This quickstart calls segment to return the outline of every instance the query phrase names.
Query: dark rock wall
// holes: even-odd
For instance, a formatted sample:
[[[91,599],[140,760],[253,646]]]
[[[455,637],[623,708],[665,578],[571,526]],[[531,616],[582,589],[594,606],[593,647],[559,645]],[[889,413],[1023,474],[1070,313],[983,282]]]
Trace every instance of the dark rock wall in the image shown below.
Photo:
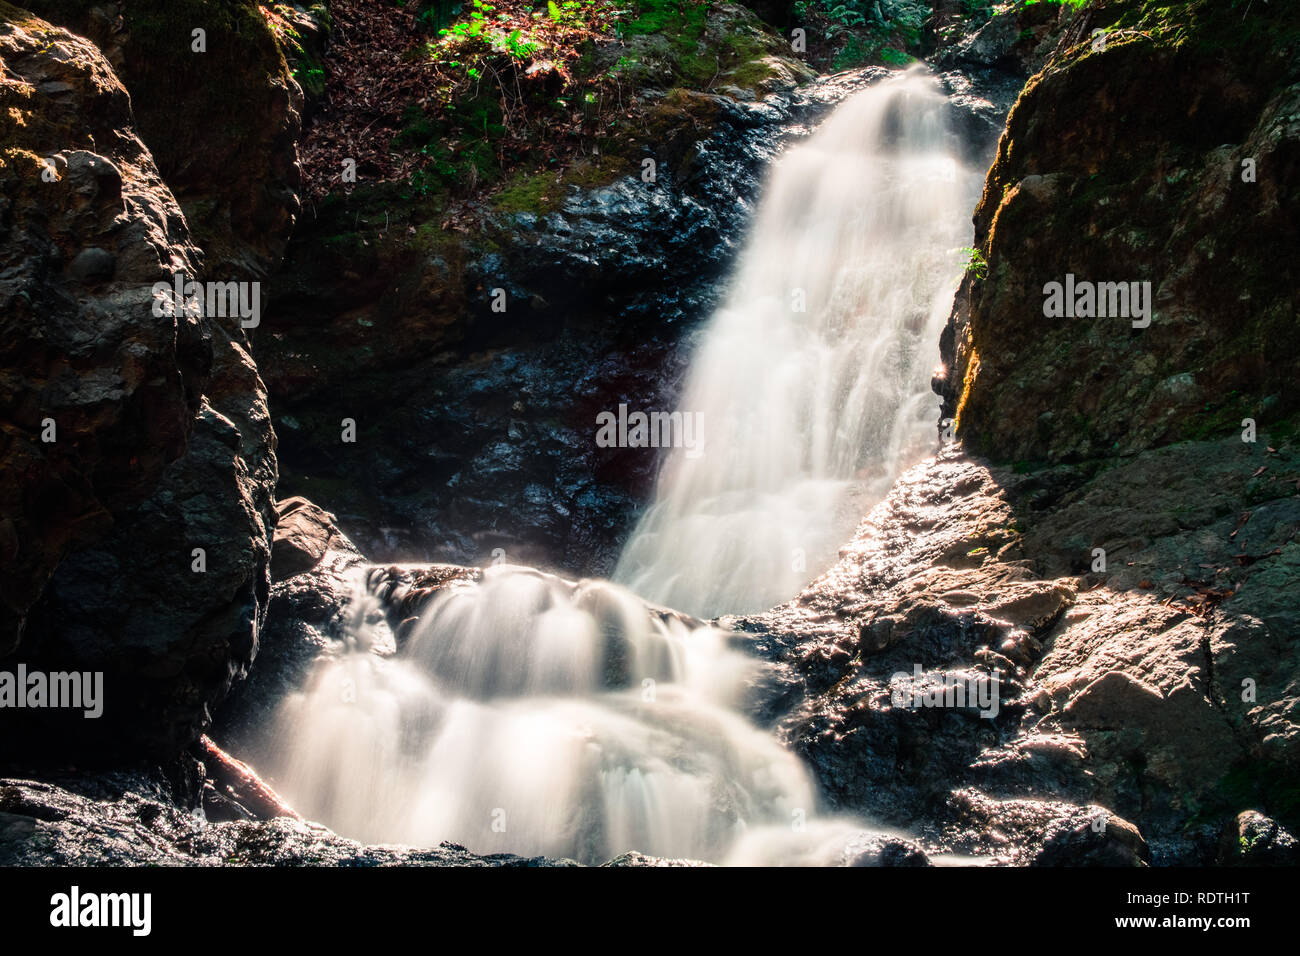
[[[303,93],[292,76],[268,19],[254,0],[129,0],[92,4],[71,0],[30,0],[28,9],[97,43],[131,95],[138,136],[148,144],[160,172],[183,211],[208,275],[226,280],[266,280],[277,267],[299,213],[300,171],[296,151],[302,125]],[[193,31],[204,30],[205,51],[195,51]]]
[[[261,382],[237,321],[154,315],[152,286],[178,272],[203,279],[202,258],[177,204],[140,138],[127,92],[95,45],[6,5],[0,7],[0,51],[6,83],[3,219],[3,442],[0,446],[5,574],[0,663],[52,670],[104,671],[105,711],[100,719],[83,719],[77,712],[4,710],[4,750],[38,750],[51,759],[176,753],[194,738],[230,685],[251,663],[268,598],[270,535],[274,525],[275,442]],[[194,549],[203,549],[206,570],[196,572]],[[53,422],[55,441],[42,441],[47,419]]]

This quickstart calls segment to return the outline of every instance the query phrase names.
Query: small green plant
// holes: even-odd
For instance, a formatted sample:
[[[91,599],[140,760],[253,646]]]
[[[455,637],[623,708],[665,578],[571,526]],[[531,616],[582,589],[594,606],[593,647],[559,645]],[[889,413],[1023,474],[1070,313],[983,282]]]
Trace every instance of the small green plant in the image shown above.
[[[852,36],[865,32],[875,37],[878,44],[892,40],[910,48],[920,42],[924,22],[931,12],[931,6],[922,0],[803,0],[795,6],[796,13],[801,17],[818,11],[829,20],[828,37],[848,33]]]
[[[520,40],[521,31],[515,28],[505,39],[503,44],[506,52],[516,59],[523,60],[528,59],[539,48],[540,44],[530,41]]]
[[[973,272],[978,280],[986,279],[988,272],[988,264],[980,250],[974,247],[962,247],[959,251],[966,256],[966,270]]]
[[[582,23],[584,19],[583,3],[578,0],[562,0],[558,3],[554,0],[547,0],[547,13],[551,20],[559,24],[577,25]]]
[[[541,44],[530,39],[523,39],[521,29],[514,29],[508,34],[497,31],[488,24],[487,15],[497,8],[493,5],[482,0],[473,0],[473,8],[469,20],[438,31],[438,37],[479,42],[495,53],[505,53],[519,61],[528,60],[541,48]],[[465,74],[473,79],[479,78],[483,72],[476,66],[468,66]],[[448,65],[455,69],[461,66],[460,61],[450,61]]]

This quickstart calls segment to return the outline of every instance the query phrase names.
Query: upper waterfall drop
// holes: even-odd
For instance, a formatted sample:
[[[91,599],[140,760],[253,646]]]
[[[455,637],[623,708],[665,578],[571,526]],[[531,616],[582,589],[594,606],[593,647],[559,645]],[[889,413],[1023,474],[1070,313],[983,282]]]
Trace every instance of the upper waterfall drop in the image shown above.
[[[727,297],[702,334],[678,407],[703,421],[703,450],[672,449],[664,455],[654,500],[624,549],[613,578],[649,600],[705,617],[762,610],[791,597],[829,564],[860,518],[899,473],[933,441],[936,410],[930,387],[938,341],[962,267],[956,249],[970,243],[969,215],[982,177],[962,166],[946,117],[946,102],[933,77],[914,69],[882,82],[844,102],[809,139],[791,149],[773,169]]]

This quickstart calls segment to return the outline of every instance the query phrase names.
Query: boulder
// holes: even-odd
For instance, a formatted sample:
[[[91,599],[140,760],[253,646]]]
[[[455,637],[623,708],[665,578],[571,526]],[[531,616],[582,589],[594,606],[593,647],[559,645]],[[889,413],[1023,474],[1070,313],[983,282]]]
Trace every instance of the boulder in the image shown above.
[[[329,551],[354,549],[337,528],[335,517],[300,495],[276,502],[277,519],[272,550],[272,572],[274,581],[279,582],[312,570]]]
[[[1247,810],[1238,815],[1231,825],[1225,828],[1221,842],[1218,863],[1229,866],[1294,866],[1300,863],[1300,841],[1274,820],[1254,810]]]

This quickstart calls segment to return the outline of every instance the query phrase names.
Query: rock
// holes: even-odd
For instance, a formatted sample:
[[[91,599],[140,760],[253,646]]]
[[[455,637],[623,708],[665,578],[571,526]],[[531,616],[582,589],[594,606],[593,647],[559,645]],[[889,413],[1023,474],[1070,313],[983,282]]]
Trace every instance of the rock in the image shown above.
[[[979,842],[980,823],[950,800],[956,790],[1000,804],[1034,799],[1071,806],[1100,805],[1140,829],[1152,861],[1212,863],[1222,823],[1249,804],[1288,818],[1295,761],[1294,691],[1300,672],[1290,595],[1299,585],[1292,539],[1300,525],[1300,457],[1264,434],[1258,450],[1234,440],[1182,444],[1144,453],[1100,471],[1066,466],[1028,471],[982,466],[950,448],[905,474],[841,553],[841,560],[795,600],[770,612],[724,621],[744,632],[752,651],[770,661],[777,675],[754,710],[810,762],[830,805],[919,833],[932,845],[962,833],[962,850],[1028,862],[1043,849],[1040,824],[1017,826],[999,845]],[[1098,841],[1077,826],[1076,810],[1064,811],[1047,859],[1087,862],[1146,859],[1132,842]],[[1094,543],[1106,546],[1107,571],[1091,572]],[[1261,484],[1257,461],[1266,453],[1273,481]],[[972,690],[973,695],[938,697],[944,686]],[[996,671],[998,694],[986,695]]]
[[[205,256],[205,272],[222,281],[266,280],[278,265],[300,209],[297,143],[301,130],[302,91],[285,61],[283,46],[301,49],[289,34],[277,38],[272,19],[254,0],[136,0],[87,6],[54,0],[24,0],[35,13],[97,42],[130,92],[138,136],[147,144]],[[191,32],[198,23],[206,30],[207,52],[193,52]],[[176,76],[193,74],[197,59],[202,57],[205,83],[176,82]],[[212,116],[230,117],[228,122],[209,122]],[[295,16],[295,27],[307,25]]]
[[[1300,370],[1300,349],[1292,333],[1299,276],[1289,260],[1279,269],[1265,267],[1277,238],[1292,228],[1284,210],[1300,201],[1300,173],[1290,158],[1300,142],[1300,72],[1284,40],[1272,45],[1246,41],[1232,12],[1222,6],[1189,19],[1186,33],[1164,20],[1174,14],[1115,2],[1074,20],[1047,66],[1029,81],[1012,112],[976,214],[975,242],[987,264],[987,279],[968,274],[945,336],[944,409],[969,449],[1002,462],[1063,462],[1125,455],[1177,441],[1240,434],[1244,420],[1280,424],[1300,411],[1300,395],[1291,386]],[[1094,283],[1149,283],[1143,318],[1135,309],[1102,317],[1047,317],[1048,283]],[[1188,90],[1188,114],[1170,129],[1167,103],[1148,94],[1153,87]],[[1261,36],[1288,36],[1285,11],[1273,8],[1262,13]],[[1110,41],[1095,51],[1083,35],[1086,30],[1110,30]],[[1107,313],[1123,311],[1122,300],[1108,296]],[[1141,20],[1142,30],[1120,29]]]
[[[975,774],[982,756],[1022,720],[1027,668],[989,651],[1013,637],[1027,640],[1047,630],[1072,591],[1058,582],[1038,581],[1017,555],[1013,512],[990,474],[950,456],[906,474],[863,524],[855,540],[843,549],[841,561],[794,601],[768,613],[738,619],[744,632],[765,635],[755,649],[802,677],[803,699],[779,719],[777,729],[812,765],[832,808],[862,813],[887,824],[909,828],[918,824],[917,809],[940,799],[966,775]],[[964,687],[962,700],[950,706],[929,707],[924,695],[943,682]],[[1062,771],[1041,759],[1043,778],[1056,780]],[[1025,608],[1016,624],[992,615]],[[929,503],[931,493],[943,496],[948,506],[938,513]]]
[[[68,267],[68,274],[76,280],[87,284],[111,279],[114,271],[115,257],[107,251],[99,248],[88,248],[77,254]]]
[[[0,778],[0,866],[190,866],[237,865],[258,866],[577,866],[572,861],[521,857],[504,854],[480,856],[452,843],[426,849],[391,846],[368,846],[340,837],[320,825],[284,817],[265,822],[241,821],[213,822],[177,807],[168,786],[146,775],[120,774],[63,785],[26,779]]]
[[[276,502],[277,520],[272,551],[272,573],[274,582],[279,582],[313,569],[328,551],[354,549],[337,528],[335,523],[337,519],[305,498],[297,496]]]
[[[944,806],[949,822],[944,832],[954,851],[987,857],[995,865],[1064,866],[1142,866],[1150,864],[1150,854],[1137,827],[1100,806],[1072,804],[1053,800],[993,799],[975,789],[953,791]]]
[[[53,710],[5,711],[0,746],[11,753],[27,742],[49,761],[175,756],[199,733],[232,682],[252,661],[267,600],[275,441],[261,383],[239,328],[191,315],[155,316],[152,286],[178,272],[197,277],[200,258],[177,206],[135,131],[128,95],[102,55],[89,42],[37,20],[0,13],[0,56],[14,81],[6,85],[6,170],[3,205],[5,260],[19,264],[2,279],[5,415],[0,498],[6,517],[0,662],[42,671],[103,671],[104,715],[95,721]]]
[[[1089,727],[1090,753],[1109,767],[1098,773],[1097,799],[1129,814],[1139,788],[1165,788],[1174,804],[1205,801],[1235,813],[1246,800],[1285,808],[1292,800],[1280,780],[1297,762],[1294,682],[1300,670],[1296,615],[1287,597],[1300,583],[1294,536],[1300,525],[1300,502],[1293,493],[1300,476],[1300,454],[1266,434],[1260,447],[1236,439],[1180,444],[1143,453],[1088,478],[1069,466],[1026,473],[1013,482],[1027,525],[1023,545],[1047,574],[1087,574],[1082,593],[1051,634],[1051,646],[1034,676],[1065,726]],[[1090,571],[1094,546],[1105,549],[1106,571]],[[1142,823],[1149,836],[1165,829]]]
[[[1225,828],[1221,842],[1218,863],[1229,866],[1294,866],[1300,863],[1300,841],[1275,821],[1254,810],[1248,810],[1239,814],[1231,826]]]
[[[993,16],[977,30],[962,41],[949,55],[954,62],[964,62],[981,66],[996,66],[1010,58],[1012,48],[1016,43],[1019,32],[1017,10],[1009,10]]]
[[[925,852],[912,842],[892,837],[877,837],[865,844],[854,845],[854,855],[846,865],[854,867],[926,867],[932,866]]]
[[[1024,77],[1039,70],[1055,46],[1073,11],[1065,4],[1046,2],[1008,8],[994,14],[974,31],[962,34],[957,42],[941,46],[936,59],[940,66],[994,67],[1015,72]]]
[[[1035,866],[1087,866],[1132,867],[1149,865],[1151,858],[1150,852],[1136,827],[1113,814],[1097,809],[1092,819],[1054,820],[1044,837],[1042,848],[1029,864]]]
[[[96,538],[112,524],[113,511],[146,498],[165,467],[182,453],[199,400],[193,385],[206,374],[211,352],[198,323],[147,323],[150,283],[168,277],[167,266],[187,267],[197,252],[188,242],[179,214],[140,140],[117,133],[130,126],[128,95],[90,43],[56,31],[43,54],[35,30],[8,20],[0,22],[0,56],[19,81],[5,86],[5,137],[14,147],[4,160],[4,261],[22,265],[0,280],[5,431],[0,497],[11,543],[4,552],[0,658],[14,650],[29,612],[67,548]],[[64,263],[89,246],[111,250],[123,259],[114,287],[89,296],[58,278]],[[55,77],[75,90],[50,99],[34,90]],[[112,159],[74,146],[96,140],[118,146]],[[44,160],[52,156],[58,182],[43,182]],[[139,211],[135,219],[125,218],[129,203]]]
[[[333,517],[304,498],[283,499],[278,505],[286,519],[277,528],[272,564],[276,571],[255,665],[245,679],[237,683],[215,717],[212,736],[226,751],[254,761],[276,743],[266,733],[282,700],[302,687],[312,667],[323,656],[341,653],[357,619],[368,621],[371,630],[387,637],[381,650],[393,651],[395,644],[384,623],[385,614],[376,602],[363,599],[365,560],[350,540],[333,524]],[[287,570],[281,560],[287,552]]]
[[[636,851],[632,851],[621,855],[610,861],[601,865],[605,867],[621,868],[634,867],[706,867],[711,865],[700,861],[681,859],[668,859],[650,856]]]

